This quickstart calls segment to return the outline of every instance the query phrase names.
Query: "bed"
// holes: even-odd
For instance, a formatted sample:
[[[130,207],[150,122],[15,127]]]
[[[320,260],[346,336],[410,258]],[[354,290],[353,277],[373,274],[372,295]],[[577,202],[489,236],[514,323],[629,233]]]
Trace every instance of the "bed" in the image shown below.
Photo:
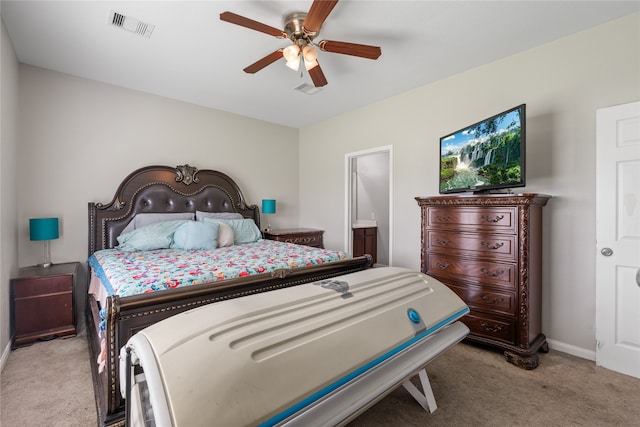
[[[159,321],[190,309],[215,302],[325,279],[369,268],[372,263],[371,256],[351,257],[334,250],[336,259],[279,264],[266,269],[248,267],[207,280],[204,275],[186,285],[173,286],[173,280],[167,280],[168,285],[159,287],[153,292],[138,293],[129,291],[119,294],[114,289],[119,287],[103,283],[110,280],[91,262],[89,266],[90,290],[86,313],[92,371],[100,425],[124,425],[124,402],[119,391],[119,350],[135,333]],[[127,234],[136,218],[159,216],[179,217],[183,214],[203,215],[212,214],[240,214],[244,220],[249,219],[260,229],[260,214],[257,206],[247,204],[239,187],[232,178],[221,172],[212,170],[201,170],[187,164],[174,167],[166,166],[149,166],[134,171],[123,180],[110,203],[88,203],[89,261],[103,253],[118,252],[118,236]],[[259,245],[283,243],[258,239],[253,250],[257,252],[270,253],[275,250]],[[318,250],[327,256],[335,256],[329,251],[289,244],[295,252]],[[234,245],[220,249],[232,251]],[[104,362],[102,368],[97,360]]]

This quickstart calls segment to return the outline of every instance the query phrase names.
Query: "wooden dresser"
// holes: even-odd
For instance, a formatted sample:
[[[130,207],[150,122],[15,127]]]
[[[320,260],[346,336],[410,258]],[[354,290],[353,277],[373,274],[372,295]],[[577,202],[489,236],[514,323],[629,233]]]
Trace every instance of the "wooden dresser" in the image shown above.
[[[491,195],[471,195],[416,198],[421,210],[421,271],[446,284],[468,304],[471,312],[461,320],[471,329],[468,340],[503,349],[506,360],[524,369],[534,369],[538,364],[537,351],[548,351],[547,339],[541,331],[542,210],[551,196],[539,194],[495,194]]]
[[[309,246],[320,248],[324,248],[323,239],[324,230],[307,228],[296,228],[294,229],[272,229],[264,232],[264,238],[272,240]]]

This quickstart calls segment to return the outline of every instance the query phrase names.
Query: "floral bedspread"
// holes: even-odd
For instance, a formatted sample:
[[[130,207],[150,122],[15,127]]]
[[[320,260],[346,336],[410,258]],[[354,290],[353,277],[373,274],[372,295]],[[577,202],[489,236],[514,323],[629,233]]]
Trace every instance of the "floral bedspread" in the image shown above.
[[[209,250],[185,250],[163,249],[148,251],[123,251],[116,249],[99,250],[89,257],[88,263],[107,290],[108,294],[122,297],[214,281],[270,272],[279,268],[293,268],[328,263],[349,258],[347,253],[340,251],[333,251],[269,240],[260,240],[253,243],[240,244]]]

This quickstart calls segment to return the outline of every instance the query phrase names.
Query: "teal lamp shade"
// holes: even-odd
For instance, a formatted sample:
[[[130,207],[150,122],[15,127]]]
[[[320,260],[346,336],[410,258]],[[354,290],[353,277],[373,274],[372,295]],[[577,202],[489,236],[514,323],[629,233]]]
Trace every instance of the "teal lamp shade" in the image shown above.
[[[32,218],[29,223],[30,241],[44,241],[44,262],[40,265],[43,267],[48,267],[52,265],[50,253],[50,240],[58,239],[59,235],[59,231],[58,218]]]
[[[265,214],[275,214],[276,212],[276,200],[272,199],[263,199],[262,202],[262,213]]]
[[[38,241],[58,239],[59,235],[58,218],[35,218],[30,220],[30,240],[34,241]]]

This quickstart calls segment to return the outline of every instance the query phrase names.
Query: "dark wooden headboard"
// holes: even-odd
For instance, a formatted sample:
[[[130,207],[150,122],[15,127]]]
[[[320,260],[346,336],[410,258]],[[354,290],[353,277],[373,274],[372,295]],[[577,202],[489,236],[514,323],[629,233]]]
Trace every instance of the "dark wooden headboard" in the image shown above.
[[[260,215],[258,205],[246,205],[242,192],[235,181],[222,172],[211,170],[200,170],[187,164],[174,167],[164,166],[149,166],[134,171],[124,179],[118,188],[111,202],[106,204],[89,202],[88,206],[89,222],[89,255],[98,250],[111,248],[117,245],[117,237],[137,213],[168,213],[204,211],[209,212],[234,212],[242,214],[246,218],[252,218],[260,229]]]

